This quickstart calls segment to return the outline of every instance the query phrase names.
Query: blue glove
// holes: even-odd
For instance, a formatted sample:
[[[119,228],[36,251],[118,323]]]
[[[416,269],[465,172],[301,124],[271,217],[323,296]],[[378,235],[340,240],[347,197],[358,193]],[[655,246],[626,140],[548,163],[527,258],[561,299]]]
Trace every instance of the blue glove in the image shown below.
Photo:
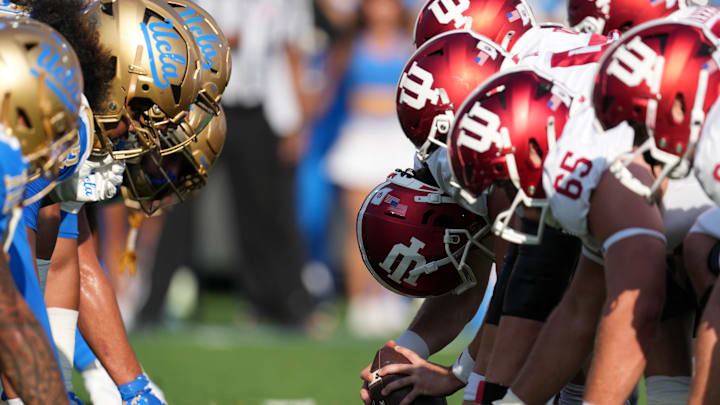
[[[78,398],[74,392],[68,392],[68,398],[70,402],[71,405],[84,405],[84,403]]]
[[[146,375],[140,374],[133,381],[118,386],[123,404],[124,405],[166,405],[151,392],[151,388],[149,386],[149,381]]]

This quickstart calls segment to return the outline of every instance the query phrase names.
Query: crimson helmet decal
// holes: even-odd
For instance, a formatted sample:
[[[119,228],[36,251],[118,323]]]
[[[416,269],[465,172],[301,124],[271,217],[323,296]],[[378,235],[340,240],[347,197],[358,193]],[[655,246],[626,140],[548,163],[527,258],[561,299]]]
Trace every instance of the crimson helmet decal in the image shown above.
[[[718,68],[718,40],[711,30],[716,24],[704,25],[694,18],[681,21],[659,21],[647,23],[629,32],[603,56],[593,90],[593,102],[598,121],[606,129],[614,127],[624,121],[646,130],[650,137],[641,147],[637,153],[648,152],[652,158],[663,165],[663,171],[651,188],[627,185],[636,192],[649,198],[659,186],[659,182],[666,177],[679,178],[687,176],[690,170],[692,153],[697,142],[708,111],[719,95],[720,75]]]
[[[625,31],[642,23],[667,16],[685,6],[684,0],[590,0],[568,0],[568,21],[571,26],[579,31],[608,35],[614,30]]]
[[[461,293],[475,284],[473,273],[465,261],[468,250],[474,246],[480,247],[478,240],[488,232],[483,219],[459,206],[439,189],[415,179],[412,175],[398,170],[369,194],[357,217],[357,235],[360,252],[368,269],[375,279],[385,287],[399,294],[415,297],[437,296],[450,292]]]
[[[453,31],[434,38],[415,52],[406,65],[398,83],[396,98],[398,118],[405,134],[416,147],[421,158],[426,157],[432,144],[439,144],[443,145],[453,119],[453,112],[463,101],[468,94],[490,76],[499,71],[504,62],[510,61],[507,53],[490,40],[467,31]]]
[[[428,0],[422,8],[417,18],[414,32],[415,46],[419,47],[427,41],[442,33],[457,29],[469,29],[492,40],[508,51],[511,50],[518,38],[536,24],[531,9],[525,0]]]

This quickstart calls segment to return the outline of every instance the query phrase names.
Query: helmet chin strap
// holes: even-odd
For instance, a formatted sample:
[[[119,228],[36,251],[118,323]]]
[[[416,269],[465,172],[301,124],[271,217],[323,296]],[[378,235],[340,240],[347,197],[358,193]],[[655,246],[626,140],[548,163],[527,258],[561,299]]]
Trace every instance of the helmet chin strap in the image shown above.
[[[444,113],[436,115],[433,120],[428,137],[423,144],[417,151],[417,156],[420,161],[423,162],[428,158],[431,152],[429,151],[433,145],[435,145],[446,148],[447,144],[437,139],[438,133],[447,137],[448,133],[449,133],[454,120],[454,114],[452,110],[446,110]]]
[[[522,189],[518,189],[517,193],[510,207],[497,215],[492,227],[492,232],[503,239],[512,243],[519,244],[536,245],[541,242],[546,220],[546,217],[549,210],[549,205],[546,199],[536,199],[528,197]],[[511,227],[509,223],[514,214],[521,203],[528,208],[539,208],[541,211],[538,227],[538,231],[536,235],[529,234],[518,231]]]

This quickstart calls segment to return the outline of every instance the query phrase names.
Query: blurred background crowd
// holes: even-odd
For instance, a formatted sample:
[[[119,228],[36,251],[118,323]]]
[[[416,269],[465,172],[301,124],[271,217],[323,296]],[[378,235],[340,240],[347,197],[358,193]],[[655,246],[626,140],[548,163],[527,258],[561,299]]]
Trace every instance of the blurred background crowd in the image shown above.
[[[123,262],[116,259],[126,250],[127,216],[124,206],[112,205],[100,209],[101,242],[108,271],[112,276],[127,328],[154,326],[193,316],[207,291],[233,295],[247,320],[277,325],[322,336],[342,326],[357,337],[386,336],[404,327],[417,304],[389,292],[371,278],[358,252],[355,230],[356,215],[367,194],[396,168],[413,167],[414,148],[402,133],[395,112],[395,90],[400,73],[413,51],[412,34],[414,19],[425,0],[197,0],[217,19],[234,50],[232,76],[223,97],[228,124],[228,136],[224,151],[206,189],[197,198],[142,222],[139,233],[137,275],[125,271]],[[565,21],[563,0],[530,0],[539,21]]]

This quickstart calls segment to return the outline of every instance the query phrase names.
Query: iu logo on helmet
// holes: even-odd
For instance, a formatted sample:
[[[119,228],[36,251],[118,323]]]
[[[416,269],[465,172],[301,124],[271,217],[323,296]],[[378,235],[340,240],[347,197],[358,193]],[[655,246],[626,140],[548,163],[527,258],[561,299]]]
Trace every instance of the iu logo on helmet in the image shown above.
[[[449,103],[446,93],[433,89],[434,78],[432,74],[419,66],[416,61],[414,62],[408,72],[403,74],[399,84],[401,88],[400,97],[400,102],[406,104],[412,108],[418,110],[423,109],[428,101],[432,104],[437,105],[440,98],[442,98],[443,103]]]
[[[639,36],[634,38],[627,44],[620,46],[612,57],[612,61],[607,68],[607,74],[611,76],[615,76],[629,87],[633,87],[638,85],[644,80],[652,92],[655,93],[659,92],[661,78],[664,67],[664,57],[657,55],[654,50],[644,43]]]
[[[426,263],[426,259],[418,251],[424,247],[425,243],[414,237],[411,237],[411,242],[409,247],[401,243],[394,245],[387,257],[379,266],[387,272],[391,274],[389,278],[398,283],[402,283],[402,279],[410,268],[410,266],[413,262],[417,264],[412,268],[422,266]],[[409,284],[415,286],[419,275],[409,277],[404,281]],[[393,271],[392,266],[401,255],[403,257],[397,267]]]
[[[481,106],[479,102],[475,102],[469,112],[462,117],[459,124],[460,128],[460,133],[458,137],[457,144],[458,148],[463,147],[467,147],[479,153],[487,152],[494,143],[499,150],[511,146],[508,134],[506,128],[500,128],[501,122],[499,117],[494,113]],[[474,135],[473,137],[469,133]]]
[[[720,182],[720,164],[718,164],[715,168],[713,175],[716,181]]]
[[[436,0],[428,7],[432,12],[439,23],[444,25],[454,21],[454,25],[457,29],[470,27],[471,22],[471,18],[463,16],[463,12],[469,8],[470,4],[470,0]]]

